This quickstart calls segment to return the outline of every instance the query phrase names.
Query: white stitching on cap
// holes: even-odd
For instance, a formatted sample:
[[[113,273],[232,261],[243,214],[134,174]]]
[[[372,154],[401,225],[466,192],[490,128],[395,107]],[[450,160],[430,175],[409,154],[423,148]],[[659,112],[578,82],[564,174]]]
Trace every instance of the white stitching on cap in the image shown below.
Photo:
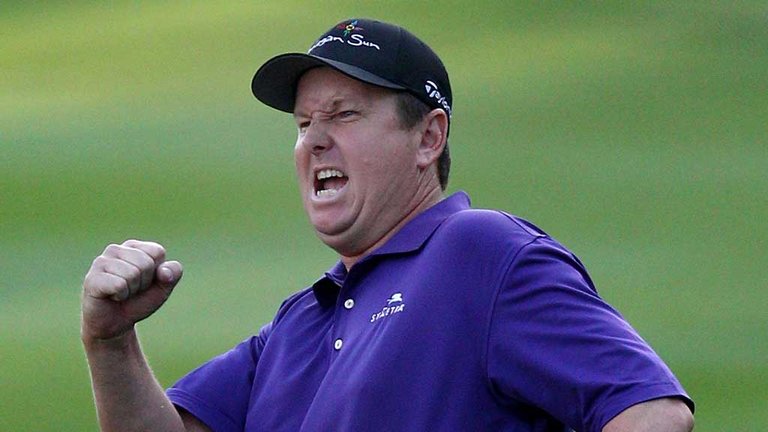
[[[372,42],[366,41],[363,35],[357,34],[352,34],[349,40],[334,36],[330,35],[317,41],[308,51],[309,54],[311,51],[330,42],[339,42],[348,45],[356,47],[363,46],[374,48],[377,50],[381,49],[379,45]]]

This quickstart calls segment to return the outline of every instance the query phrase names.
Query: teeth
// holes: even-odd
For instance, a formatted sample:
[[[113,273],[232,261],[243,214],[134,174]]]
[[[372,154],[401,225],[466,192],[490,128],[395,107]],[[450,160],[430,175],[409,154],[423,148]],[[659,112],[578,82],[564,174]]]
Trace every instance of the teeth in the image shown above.
[[[324,169],[316,172],[316,179],[321,182],[328,179],[333,178],[341,178],[346,177],[344,173],[338,170],[334,169]],[[318,197],[331,197],[337,194],[339,190],[331,188],[315,191],[315,195]]]
[[[318,180],[322,180],[333,177],[344,177],[345,175],[341,172],[337,170],[333,169],[326,169],[319,171],[316,175]]]
[[[338,191],[334,189],[324,189],[326,190],[316,191],[316,196],[319,197],[330,197],[335,195]]]

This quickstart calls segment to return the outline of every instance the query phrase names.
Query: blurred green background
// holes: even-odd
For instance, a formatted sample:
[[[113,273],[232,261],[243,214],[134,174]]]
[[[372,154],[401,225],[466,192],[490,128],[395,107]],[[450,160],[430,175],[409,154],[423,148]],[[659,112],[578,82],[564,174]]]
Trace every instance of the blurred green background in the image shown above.
[[[185,279],[164,309],[139,326],[145,350],[161,382],[167,386],[196,365],[234,345],[269,320],[283,298],[315,280],[336,258],[315,238],[302,211],[293,175],[292,146],[296,135],[291,117],[260,105],[249,93],[251,75],[266,58],[285,51],[304,51],[318,35],[343,18],[365,15],[399,23],[426,40],[443,58],[451,74],[455,100],[451,142],[454,164],[449,191],[468,190],[475,206],[501,208],[534,221],[573,250],[586,263],[602,295],[619,309],[672,367],[697,403],[697,431],[758,431],[768,425],[768,284],[766,251],[768,198],[768,5],[761,1],[555,2],[378,1],[309,3],[301,1],[5,2],[0,7],[0,431],[79,431],[96,429],[87,369],[79,340],[79,289],[85,271],[107,243],[136,238],[159,240],[185,267]]]

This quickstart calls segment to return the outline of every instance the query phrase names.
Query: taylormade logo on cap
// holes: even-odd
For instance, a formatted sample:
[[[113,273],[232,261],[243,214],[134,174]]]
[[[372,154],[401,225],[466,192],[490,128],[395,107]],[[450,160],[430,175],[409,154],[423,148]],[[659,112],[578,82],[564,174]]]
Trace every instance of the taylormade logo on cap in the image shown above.
[[[428,79],[424,87],[429,98],[434,99],[437,103],[441,105],[450,118],[451,114],[451,108],[446,98],[447,97],[442,96],[438,88],[437,84]]]

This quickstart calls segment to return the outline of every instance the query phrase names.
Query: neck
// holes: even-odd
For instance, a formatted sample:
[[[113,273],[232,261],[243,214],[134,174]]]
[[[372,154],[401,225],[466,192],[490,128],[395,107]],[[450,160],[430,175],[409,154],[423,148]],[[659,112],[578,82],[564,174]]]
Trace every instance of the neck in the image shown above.
[[[383,245],[411,220],[426,210],[438,203],[444,198],[442,189],[438,187],[429,190],[417,204],[408,212],[382,237],[372,245],[360,253],[351,256],[341,255],[341,260],[349,272],[353,265],[366,256]]]

